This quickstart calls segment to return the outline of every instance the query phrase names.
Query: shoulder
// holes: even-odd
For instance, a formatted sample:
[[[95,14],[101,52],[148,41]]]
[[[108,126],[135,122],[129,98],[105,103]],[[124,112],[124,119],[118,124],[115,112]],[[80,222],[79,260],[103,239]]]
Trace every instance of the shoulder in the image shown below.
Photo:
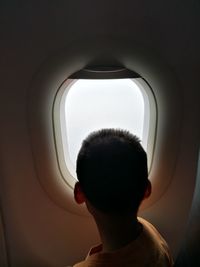
[[[143,240],[146,245],[151,251],[152,255],[155,255],[160,263],[160,265],[159,266],[159,262],[157,266],[169,267],[173,266],[173,260],[168,244],[159,232],[151,223],[144,219],[139,217],[138,220],[143,226],[143,238],[146,240]]]

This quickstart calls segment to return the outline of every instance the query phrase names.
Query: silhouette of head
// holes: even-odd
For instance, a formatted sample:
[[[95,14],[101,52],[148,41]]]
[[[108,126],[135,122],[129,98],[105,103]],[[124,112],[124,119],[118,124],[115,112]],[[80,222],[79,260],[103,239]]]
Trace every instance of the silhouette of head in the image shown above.
[[[78,155],[76,168],[77,176],[82,191],[86,198],[93,207],[102,212],[112,214],[136,214],[143,198],[149,182],[148,177],[147,158],[146,153],[142,147],[138,138],[127,131],[115,129],[103,129],[92,133],[84,140]]]

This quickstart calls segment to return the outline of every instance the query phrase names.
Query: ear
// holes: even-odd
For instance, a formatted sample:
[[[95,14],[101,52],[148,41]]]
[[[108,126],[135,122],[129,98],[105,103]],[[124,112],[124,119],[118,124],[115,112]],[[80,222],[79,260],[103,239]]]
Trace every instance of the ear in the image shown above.
[[[151,182],[148,180],[147,183],[147,185],[145,193],[143,199],[144,199],[148,198],[151,194],[152,190]]]
[[[83,204],[85,201],[85,197],[84,193],[83,193],[79,182],[78,181],[75,185],[74,190],[74,198],[77,204]]]

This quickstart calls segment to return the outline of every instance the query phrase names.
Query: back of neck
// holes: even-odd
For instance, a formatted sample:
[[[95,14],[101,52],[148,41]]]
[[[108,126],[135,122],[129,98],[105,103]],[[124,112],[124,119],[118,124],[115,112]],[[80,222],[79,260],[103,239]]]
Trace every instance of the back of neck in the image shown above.
[[[106,217],[106,216],[101,218],[95,219],[99,232],[103,246],[103,252],[110,252],[121,248],[127,245],[138,237],[142,230],[142,226],[138,221],[136,217],[129,216],[125,217]]]

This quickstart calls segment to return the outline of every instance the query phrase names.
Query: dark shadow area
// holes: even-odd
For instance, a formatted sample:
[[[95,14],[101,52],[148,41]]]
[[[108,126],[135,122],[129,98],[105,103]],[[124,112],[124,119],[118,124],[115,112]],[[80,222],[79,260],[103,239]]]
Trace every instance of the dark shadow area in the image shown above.
[[[199,152],[198,167],[197,171],[196,184],[194,194],[189,221],[185,239],[183,247],[182,247],[177,259],[175,263],[175,267],[195,267],[200,266],[200,154]]]

